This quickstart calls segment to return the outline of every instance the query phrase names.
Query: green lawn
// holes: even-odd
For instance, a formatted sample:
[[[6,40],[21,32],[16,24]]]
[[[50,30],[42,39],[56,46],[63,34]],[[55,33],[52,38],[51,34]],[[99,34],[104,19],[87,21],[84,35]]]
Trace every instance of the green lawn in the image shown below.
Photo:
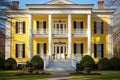
[[[101,73],[101,75],[70,75],[71,79],[72,80],[120,80],[120,71],[92,71],[94,72]],[[14,71],[0,71],[0,80],[48,80],[48,77],[51,75],[14,75],[17,74],[23,73],[25,72],[20,70],[16,70]],[[70,71],[69,73],[71,73]]]
[[[70,75],[72,80],[120,80],[120,71],[92,71],[95,72],[101,73],[101,75]]]
[[[49,75],[15,75],[18,74],[24,73],[24,71],[16,70],[18,71],[0,71],[0,80],[48,80]]]

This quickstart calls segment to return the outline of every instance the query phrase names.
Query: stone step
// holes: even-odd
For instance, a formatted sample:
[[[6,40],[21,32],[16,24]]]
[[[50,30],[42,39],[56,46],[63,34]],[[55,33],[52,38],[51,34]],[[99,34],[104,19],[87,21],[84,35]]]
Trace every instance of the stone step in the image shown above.
[[[57,70],[61,70],[59,71],[64,70],[75,70],[75,69],[72,65],[71,60],[52,60],[49,64],[49,66],[47,66],[46,70],[51,70],[52,71]]]

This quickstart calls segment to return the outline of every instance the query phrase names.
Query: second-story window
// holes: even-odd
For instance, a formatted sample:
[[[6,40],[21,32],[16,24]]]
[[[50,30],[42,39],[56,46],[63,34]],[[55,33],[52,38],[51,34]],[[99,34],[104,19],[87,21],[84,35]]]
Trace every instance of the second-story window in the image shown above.
[[[16,34],[21,34],[25,33],[25,21],[16,21]]]
[[[46,27],[46,21],[36,21],[36,27],[37,33],[45,33]]]
[[[83,29],[83,22],[81,21],[74,21],[74,29]]]
[[[103,22],[101,21],[95,21],[94,24],[94,34],[102,34],[103,32]]]

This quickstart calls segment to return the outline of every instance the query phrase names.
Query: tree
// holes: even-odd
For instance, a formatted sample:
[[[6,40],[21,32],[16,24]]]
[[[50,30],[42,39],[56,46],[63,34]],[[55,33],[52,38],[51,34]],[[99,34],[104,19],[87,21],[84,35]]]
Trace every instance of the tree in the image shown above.
[[[6,21],[9,22],[7,19],[8,17],[4,14],[2,10],[5,9],[12,9],[12,0],[0,0],[0,32],[3,32],[0,34],[0,38],[5,38],[4,34],[5,36],[5,27],[6,27],[5,23]]]
[[[104,0],[105,2],[105,7],[108,8],[115,8],[116,10],[113,16],[113,20],[112,18],[113,22],[112,29],[113,33],[112,38],[113,36],[114,48],[114,56],[119,57],[120,57],[120,44],[119,46],[120,40],[120,0]]]

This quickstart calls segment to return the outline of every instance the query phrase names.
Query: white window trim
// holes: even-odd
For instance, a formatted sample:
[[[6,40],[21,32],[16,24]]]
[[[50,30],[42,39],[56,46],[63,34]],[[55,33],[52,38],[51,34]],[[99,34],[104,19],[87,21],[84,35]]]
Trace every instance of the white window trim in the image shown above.
[[[17,20],[16,22],[22,22],[22,25],[23,25],[23,23],[24,21],[23,20]],[[23,32],[22,31],[16,34],[23,34]],[[22,28],[24,27],[22,26]],[[23,30],[23,29],[22,29]]]
[[[15,44],[21,45],[26,44],[22,42],[18,42],[18,43]],[[24,58],[22,56],[18,56],[17,58]],[[22,52],[21,51],[21,53],[22,53]]]
[[[103,44],[104,45],[102,42],[98,42],[94,44],[99,45]],[[97,52],[96,55],[97,59],[98,58],[102,58],[102,56],[100,57],[97,56],[98,54]],[[100,54],[101,56],[102,54],[103,53]]]
[[[100,22],[100,23],[104,21],[100,20],[97,20],[95,21],[96,23],[96,27],[97,29],[97,23]],[[98,33],[96,29],[96,35],[97,34],[101,34],[103,33]]]

